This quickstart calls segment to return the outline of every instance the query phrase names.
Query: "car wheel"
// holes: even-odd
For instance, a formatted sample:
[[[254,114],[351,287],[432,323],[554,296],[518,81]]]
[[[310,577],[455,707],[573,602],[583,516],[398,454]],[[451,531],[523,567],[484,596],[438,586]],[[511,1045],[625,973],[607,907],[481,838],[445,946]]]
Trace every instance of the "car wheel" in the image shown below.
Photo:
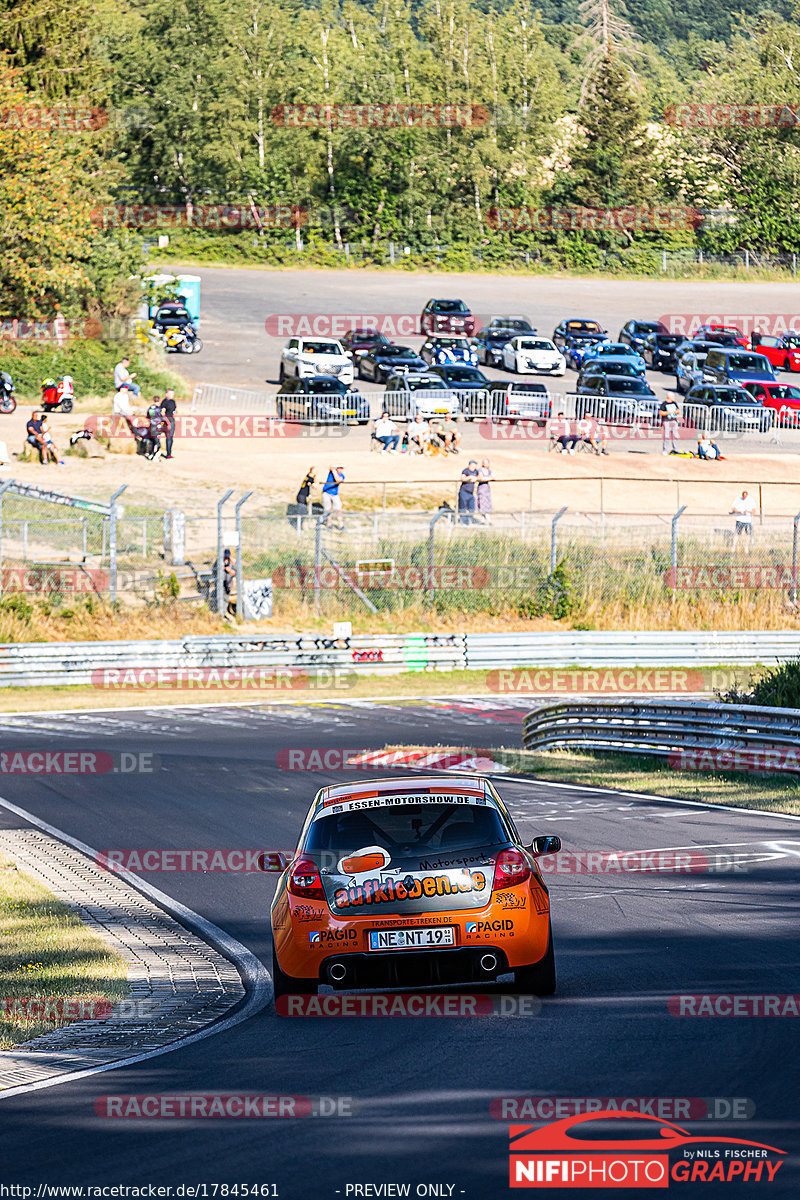
[[[549,923],[548,928],[548,940],[546,952],[540,962],[527,967],[515,969],[515,986],[522,992],[542,996],[547,996],[555,993],[557,984],[552,928]]]
[[[284,365],[285,364],[281,363],[279,369],[279,383],[283,383],[286,377]]]
[[[279,966],[275,952],[273,947],[272,964],[274,995],[276,1001],[280,996],[309,994],[316,995],[318,991],[318,981],[313,979],[296,978],[286,975]]]

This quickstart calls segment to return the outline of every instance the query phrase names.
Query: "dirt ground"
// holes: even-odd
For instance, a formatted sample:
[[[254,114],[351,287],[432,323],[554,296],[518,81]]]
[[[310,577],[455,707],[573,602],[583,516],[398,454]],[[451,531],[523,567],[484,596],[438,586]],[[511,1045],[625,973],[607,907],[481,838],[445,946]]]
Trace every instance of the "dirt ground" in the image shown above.
[[[462,425],[464,436],[460,457],[382,456],[369,450],[369,431],[356,426],[341,437],[338,430],[307,430],[295,438],[247,437],[209,438],[200,425],[196,436],[176,438],[174,460],[149,462],[132,454],[132,440],[114,439],[121,452],[88,459],[67,457],[64,467],[12,462],[0,474],[105,501],[120,484],[127,484],[124,505],[152,510],[179,505],[188,515],[210,515],[225,489],[254,490],[247,513],[282,507],[293,498],[307,468],[314,465],[318,477],[332,465],[343,465],[348,479],[342,495],[346,507],[430,510],[445,500],[454,503],[460,471],[467,459],[489,457],[496,479],[493,489],[494,510],[553,512],[565,505],[575,513],[657,514],[666,520],[683,504],[691,515],[728,516],[734,498],[747,486],[767,516],[791,517],[800,510],[800,434],[782,434],[782,443],[728,440],[723,445],[726,462],[709,462],[661,456],[659,442],[613,442],[610,456],[548,454],[546,441],[508,440],[509,426]],[[274,393],[282,339],[269,334],[266,322],[278,314],[417,314],[429,296],[462,296],[476,314],[523,313],[547,336],[563,316],[597,317],[614,337],[627,318],[654,319],[673,312],[742,320],[741,314],[792,313],[797,291],[789,283],[585,279],[340,270],[282,270],[200,267],[202,354],[169,357],[168,364],[188,380],[178,413],[188,411],[193,385],[202,381]],[[76,413],[50,416],[55,441],[63,448],[89,412],[110,412],[110,397],[80,399]],[[0,417],[0,435],[12,454],[21,448],[28,411],[21,407],[13,415]],[[649,371],[657,394],[674,385],[674,379]],[[566,379],[552,382],[552,391],[570,390],[576,376],[569,370]],[[511,379],[507,373],[487,368],[489,377]],[[417,347],[419,337],[401,339]]]
[[[342,490],[345,507],[430,510],[446,499],[454,504],[460,471],[469,459],[489,458],[496,480],[493,486],[494,510],[554,511],[566,504],[571,512],[671,516],[680,505],[687,505],[687,515],[725,515],[744,486],[761,502],[765,516],[793,516],[800,508],[800,447],[765,447],[760,453],[744,453],[735,444],[722,463],[661,456],[659,444],[618,443],[605,458],[588,453],[571,456],[548,452],[546,441],[507,441],[508,426],[493,427],[493,436],[487,438],[487,426],[462,425],[464,436],[460,456],[382,455],[369,449],[369,431],[361,426],[349,429],[346,436],[322,436],[209,438],[204,436],[176,438],[173,461],[149,461],[133,454],[132,438],[113,439],[118,451],[91,458],[66,457],[64,466],[15,461],[0,469],[1,476],[85,497],[106,500],[122,483],[129,486],[124,498],[125,505],[161,509],[178,505],[189,515],[207,515],[227,488],[256,491],[247,512],[270,509],[292,500],[306,470],[315,466],[318,478],[332,465],[343,465],[348,483]],[[29,409],[21,408],[2,419],[1,434],[11,455],[22,448]],[[56,444],[63,449],[84,420],[84,413],[55,414],[48,419]]]

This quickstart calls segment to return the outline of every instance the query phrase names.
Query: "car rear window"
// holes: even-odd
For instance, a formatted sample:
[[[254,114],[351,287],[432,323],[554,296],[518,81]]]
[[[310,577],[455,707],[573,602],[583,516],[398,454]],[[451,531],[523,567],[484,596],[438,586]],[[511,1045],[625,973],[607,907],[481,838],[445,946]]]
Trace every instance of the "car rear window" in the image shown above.
[[[307,835],[304,849],[310,852],[332,851],[347,854],[374,844],[397,856],[445,850],[456,850],[500,845],[512,840],[495,808],[483,805],[410,803],[322,816],[313,821]]]
[[[728,357],[728,364],[730,369],[737,370],[754,370],[763,371],[768,369],[768,364],[763,356],[750,354],[730,354]]]

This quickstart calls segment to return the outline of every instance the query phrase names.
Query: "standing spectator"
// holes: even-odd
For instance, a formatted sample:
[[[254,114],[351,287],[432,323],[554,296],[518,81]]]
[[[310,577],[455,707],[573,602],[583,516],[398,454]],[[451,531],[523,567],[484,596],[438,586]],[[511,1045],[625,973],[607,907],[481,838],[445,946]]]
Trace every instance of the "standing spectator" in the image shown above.
[[[173,388],[168,388],[160,405],[160,411],[163,418],[165,439],[166,459],[173,459],[172,452],[176,421],[176,404]]]
[[[345,481],[344,467],[338,466],[330,468],[322,490],[323,521],[327,524],[331,512],[335,511],[339,513],[338,528],[340,532],[345,531],[342,516],[342,502],[339,493],[339,485]]]
[[[567,420],[563,411],[559,411],[556,421],[550,423],[550,435],[556,444],[560,446],[561,450],[574,454],[576,445],[581,439],[578,433],[573,431],[571,420]]]
[[[392,453],[397,454],[400,437],[396,425],[389,415],[388,411],[383,411],[380,418],[376,419],[374,423],[374,436],[382,445],[381,453]]]
[[[39,455],[40,463],[44,464],[45,460],[44,453],[44,439],[42,429],[42,423],[38,411],[33,411],[30,418],[26,424],[26,439],[27,443],[34,447]]]
[[[483,517],[484,523],[490,524],[493,507],[490,482],[493,476],[488,458],[484,458],[479,469],[476,498],[477,504],[477,510]]]
[[[734,503],[731,512],[736,518],[732,549],[735,554],[738,550],[741,538],[746,538],[745,553],[749,553],[752,546],[753,534],[753,521],[754,501],[750,499],[748,491],[744,490],[741,495]]]
[[[296,502],[300,515],[304,516],[308,514],[310,491],[315,482],[315,467],[310,467],[304,478],[296,496]]]
[[[130,361],[129,357],[124,356],[114,369],[114,387],[117,392],[124,388],[128,390],[138,397],[140,393],[140,386],[134,382],[135,378],[135,374],[130,373],[129,369]]]
[[[677,442],[679,427],[680,407],[672,393],[667,393],[659,408],[658,414],[662,427],[662,454],[666,455],[679,453]]]
[[[476,482],[479,477],[477,460],[470,460],[467,466],[462,470],[458,498],[458,506],[460,523],[469,525],[475,523],[474,515],[476,506],[475,493]]]
[[[408,437],[409,451],[413,445],[417,448],[417,452],[423,454],[430,441],[430,432],[428,423],[418,412],[414,421],[409,423],[408,430]]]
[[[454,454],[458,454],[462,436],[452,415],[447,414],[443,423],[442,428],[446,452],[450,452]]]

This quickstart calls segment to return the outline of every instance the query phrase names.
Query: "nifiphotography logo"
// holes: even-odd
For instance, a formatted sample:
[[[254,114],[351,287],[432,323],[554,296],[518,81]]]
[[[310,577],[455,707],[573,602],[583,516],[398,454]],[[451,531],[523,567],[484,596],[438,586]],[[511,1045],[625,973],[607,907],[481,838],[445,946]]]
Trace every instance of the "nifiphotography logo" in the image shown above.
[[[696,1137],[680,1126],[651,1116],[610,1109],[589,1114],[579,1114],[539,1127],[511,1124],[510,1129],[510,1187],[544,1188],[668,1188],[674,1183],[733,1182],[772,1183],[783,1164],[785,1151],[758,1142],[706,1134]],[[618,1130],[608,1129],[616,1120],[626,1124]]]

